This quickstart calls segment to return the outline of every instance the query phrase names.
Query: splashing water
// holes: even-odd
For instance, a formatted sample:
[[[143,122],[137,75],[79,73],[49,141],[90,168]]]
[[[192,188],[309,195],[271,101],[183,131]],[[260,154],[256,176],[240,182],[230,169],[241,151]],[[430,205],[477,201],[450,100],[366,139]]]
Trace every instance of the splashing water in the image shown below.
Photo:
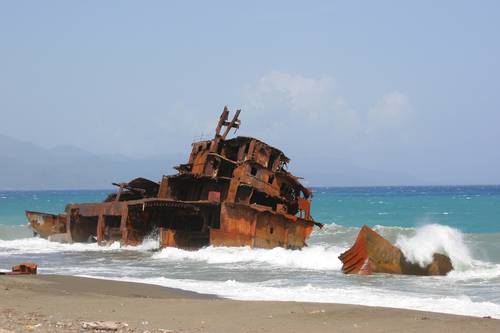
[[[417,228],[414,236],[399,235],[397,239],[396,244],[401,250],[405,256],[410,262],[419,264],[420,266],[425,267],[433,261],[433,254],[438,253],[448,255],[452,262],[454,269],[459,271],[467,269],[472,266],[472,259],[469,250],[464,241],[463,234],[456,229],[447,226],[436,224],[429,224]]]

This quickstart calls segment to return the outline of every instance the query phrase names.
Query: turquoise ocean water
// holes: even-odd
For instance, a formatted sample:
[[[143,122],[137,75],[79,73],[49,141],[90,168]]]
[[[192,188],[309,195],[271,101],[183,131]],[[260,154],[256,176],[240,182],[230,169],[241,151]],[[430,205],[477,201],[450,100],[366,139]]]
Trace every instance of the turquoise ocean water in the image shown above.
[[[159,250],[157,241],[152,237],[139,247],[122,247],[117,243],[104,248],[93,244],[60,244],[33,237],[26,225],[24,210],[61,213],[67,203],[96,202],[103,200],[110,190],[76,191],[0,191],[0,269],[8,269],[11,265],[28,260],[38,262],[41,273],[78,275],[143,282],[208,293],[235,299],[331,302],[395,307],[500,318],[500,186],[433,186],[429,187],[398,187],[314,188],[312,214],[317,221],[326,223],[326,227],[314,231],[309,241],[309,246],[300,251],[278,249],[220,248],[209,247],[196,251],[185,251],[171,248]],[[364,223],[370,226],[401,248],[406,256],[417,262],[424,262],[434,251],[450,255],[455,269],[445,277],[384,276],[347,276],[341,273],[341,264],[337,256],[352,245],[359,230]]]
[[[431,186],[427,187],[347,187],[343,188],[329,187],[314,188],[313,209],[314,218],[320,222],[329,224],[333,223],[345,226],[358,227],[364,224],[407,227],[415,227],[422,224],[432,222],[452,226],[462,231],[475,233],[500,232],[500,186]],[[91,202],[98,202],[103,200],[112,190],[73,190],[69,191],[0,191],[0,224],[17,225],[25,223],[24,210],[30,210],[54,213],[62,212],[67,203]]]

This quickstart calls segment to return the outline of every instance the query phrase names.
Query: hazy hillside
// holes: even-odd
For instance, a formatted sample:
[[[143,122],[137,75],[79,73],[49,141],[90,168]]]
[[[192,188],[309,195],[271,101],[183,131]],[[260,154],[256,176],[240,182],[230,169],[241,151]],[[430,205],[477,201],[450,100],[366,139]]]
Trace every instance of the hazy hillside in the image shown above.
[[[0,135],[0,189],[84,189],[107,188],[112,187],[111,183],[125,181],[140,176],[155,180],[159,180],[162,174],[170,174],[175,172],[172,167],[185,161],[186,157],[179,155],[170,155],[160,156],[144,159],[135,159],[118,155],[96,155],[73,146],[63,146],[52,149],[43,148],[34,144],[24,142]]]
[[[139,176],[158,181],[163,174],[172,174],[176,172],[172,167],[186,161],[188,157],[188,152],[183,156],[179,154],[159,156],[142,159],[135,159],[121,155],[97,155],[73,146],[60,146],[52,149],[48,149],[29,143],[16,140],[6,136],[0,135],[0,189],[22,190],[27,189],[85,189],[110,188],[112,182],[119,182],[126,181]],[[422,183],[407,174],[361,168],[340,160],[330,161],[320,161],[321,157],[316,156],[314,161],[309,157],[294,157],[290,164],[290,171],[304,178],[303,182],[307,186],[341,186],[396,185],[400,184],[411,185]]]

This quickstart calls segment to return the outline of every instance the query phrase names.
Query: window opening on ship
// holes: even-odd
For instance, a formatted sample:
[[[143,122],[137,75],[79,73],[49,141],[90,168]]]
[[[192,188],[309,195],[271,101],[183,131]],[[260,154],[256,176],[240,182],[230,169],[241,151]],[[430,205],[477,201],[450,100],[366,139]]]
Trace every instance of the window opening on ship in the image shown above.
[[[254,189],[254,190],[250,198],[250,204],[256,204],[269,207],[275,210],[278,202],[278,200],[264,193],[265,192],[258,191]]]
[[[120,227],[121,223],[121,216],[110,215],[106,215],[103,217],[104,219],[105,228],[104,233],[104,238],[107,240],[117,240],[121,239],[121,231]]]
[[[239,185],[237,191],[236,196],[236,200],[234,201],[238,202],[249,203],[249,198],[251,197],[253,190],[254,189],[250,186],[243,184],[241,185]]]
[[[76,219],[72,219],[70,225],[70,230],[73,241],[78,242],[83,242],[92,241],[97,235],[98,216],[83,216],[79,215]]]
[[[229,162],[223,160],[220,165],[218,171],[218,176],[221,177],[232,177],[233,172],[235,167],[235,165]]]

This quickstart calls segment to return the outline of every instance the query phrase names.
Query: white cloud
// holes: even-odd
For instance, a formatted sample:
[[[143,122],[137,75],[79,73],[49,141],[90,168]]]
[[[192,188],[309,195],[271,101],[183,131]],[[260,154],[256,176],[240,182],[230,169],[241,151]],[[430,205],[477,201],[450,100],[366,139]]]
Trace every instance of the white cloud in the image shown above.
[[[352,153],[359,153],[365,150],[372,149],[375,142],[380,145],[381,141],[387,141],[387,134],[407,126],[411,112],[409,100],[405,95],[397,91],[391,92],[382,97],[371,109],[358,111],[351,108],[348,102],[338,92],[334,79],[327,76],[316,78],[290,74],[276,71],[272,71],[262,77],[254,84],[246,88],[244,92],[244,110],[245,128],[250,132],[276,144],[293,144],[295,149],[304,151],[312,144],[326,144],[337,153],[345,151],[346,144]]]
[[[385,95],[381,99],[369,112],[367,116],[367,125],[371,131],[376,131],[392,128],[398,128],[406,124],[412,114],[408,97],[397,91],[394,91]]]
[[[313,78],[273,71],[259,79],[257,83],[245,89],[244,98],[245,121],[254,125],[252,129],[265,137],[279,141],[284,137],[290,138],[295,133],[302,139],[312,137],[319,133],[326,131],[333,133],[338,140],[355,137],[359,131],[360,121],[359,115],[349,107],[344,98],[337,94],[334,79],[329,77]]]
[[[262,77],[254,87],[252,93],[261,107],[265,107],[264,103],[269,98],[281,98],[288,106],[290,111],[310,116],[315,115],[324,111],[322,105],[325,101],[330,100],[334,97],[331,93],[333,90],[333,80],[330,78],[322,78],[316,79],[299,76],[295,76],[285,73],[274,71]]]

